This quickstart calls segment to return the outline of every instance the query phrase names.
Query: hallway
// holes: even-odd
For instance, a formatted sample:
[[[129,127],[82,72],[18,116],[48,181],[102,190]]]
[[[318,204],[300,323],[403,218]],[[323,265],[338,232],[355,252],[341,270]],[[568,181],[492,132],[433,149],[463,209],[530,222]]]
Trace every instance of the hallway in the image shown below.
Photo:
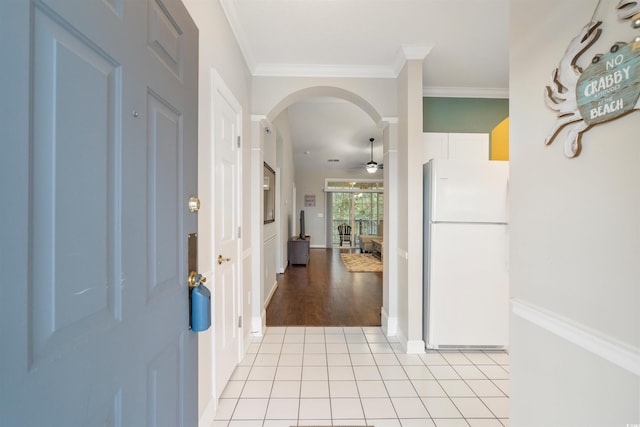
[[[382,303],[382,272],[365,272],[351,273],[347,271],[340,257],[340,253],[355,252],[355,248],[328,249],[314,248],[310,250],[310,258],[308,266],[300,265],[289,266],[284,274],[277,275],[278,287],[267,308],[266,315],[267,326],[381,326],[380,316]]]
[[[432,351],[419,355],[404,355],[394,338],[387,339],[378,327],[269,327],[264,337],[256,337],[222,394],[213,427],[254,427],[327,426],[338,425],[388,427],[499,427],[509,426],[509,357],[505,352],[459,351],[440,352]]]

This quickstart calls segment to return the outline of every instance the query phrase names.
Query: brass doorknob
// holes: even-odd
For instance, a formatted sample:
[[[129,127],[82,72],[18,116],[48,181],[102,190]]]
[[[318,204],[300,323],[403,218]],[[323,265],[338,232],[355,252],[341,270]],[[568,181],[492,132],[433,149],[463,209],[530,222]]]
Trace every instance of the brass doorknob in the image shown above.
[[[194,271],[191,271],[188,278],[188,281],[190,289],[198,286],[198,285],[206,283],[206,277],[205,277],[198,273]]]
[[[223,264],[221,263],[225,262],[232,260],[229,258],[225,258],[221,255],[219,255],[217,259],[218,264]]]

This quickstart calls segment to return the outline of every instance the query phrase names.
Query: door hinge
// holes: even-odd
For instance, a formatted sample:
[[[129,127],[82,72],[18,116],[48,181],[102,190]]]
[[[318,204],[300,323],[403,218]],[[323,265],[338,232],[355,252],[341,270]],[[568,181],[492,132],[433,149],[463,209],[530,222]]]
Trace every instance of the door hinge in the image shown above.
[[[241,136],[238,135],[237,138],[237,147],[240,148],[241,146]]]
[[[237,232],[237,238],[241,238],[241,228],[239,225]]]
[[[238,328],[242,328],[242,316],[239,316],[238,319]]]

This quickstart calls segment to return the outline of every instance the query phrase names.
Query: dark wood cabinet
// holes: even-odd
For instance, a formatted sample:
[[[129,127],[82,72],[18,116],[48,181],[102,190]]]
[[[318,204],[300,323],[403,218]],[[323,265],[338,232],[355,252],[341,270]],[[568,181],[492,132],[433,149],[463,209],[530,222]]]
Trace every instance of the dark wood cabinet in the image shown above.
[[[289,239],[288,244],[288,259],[289,265],[297,264],[301,264],[308,265],[309,258],[310,244],[310,237],[306,236],[304,240],[297,237],[293,237]]]

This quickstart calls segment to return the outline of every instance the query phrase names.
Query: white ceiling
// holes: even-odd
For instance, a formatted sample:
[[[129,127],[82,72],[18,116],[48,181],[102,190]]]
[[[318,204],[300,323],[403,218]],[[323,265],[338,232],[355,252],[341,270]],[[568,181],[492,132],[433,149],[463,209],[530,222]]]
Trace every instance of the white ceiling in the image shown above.
[[[336,170],[334,169],[362,170],[365,164],[371,160],[371,147],[370,138],[374,138],[373,149],[373,160],[379,164],[383,163],[382,132],[364,111],[352,104],[342,100],[333,98],[317,98],[294,104],[288,108],[292,139],[294,143],[294,159],[296,170],[325,169]],[[329,162],[329,159],[336,159],[340,162]]]
[[[396,77],[402,65],[403,49],[421,49],[429,52],[424,62],[423,86],[425,95],[433,96],[508,97],[508,0],[220,0],[252,74],[258,76],[303,76]],[[347,168],[370,160],[369,137],[375,137],[378,143],[381,135],[369,117],[350,104],[336,104],[325,99],[301,103],[290,108],[291,121],[297,166],[327,168],[327,158],[341,158],[341,166]],[[381,153],[374,152],[374,161],[381,162]]]

